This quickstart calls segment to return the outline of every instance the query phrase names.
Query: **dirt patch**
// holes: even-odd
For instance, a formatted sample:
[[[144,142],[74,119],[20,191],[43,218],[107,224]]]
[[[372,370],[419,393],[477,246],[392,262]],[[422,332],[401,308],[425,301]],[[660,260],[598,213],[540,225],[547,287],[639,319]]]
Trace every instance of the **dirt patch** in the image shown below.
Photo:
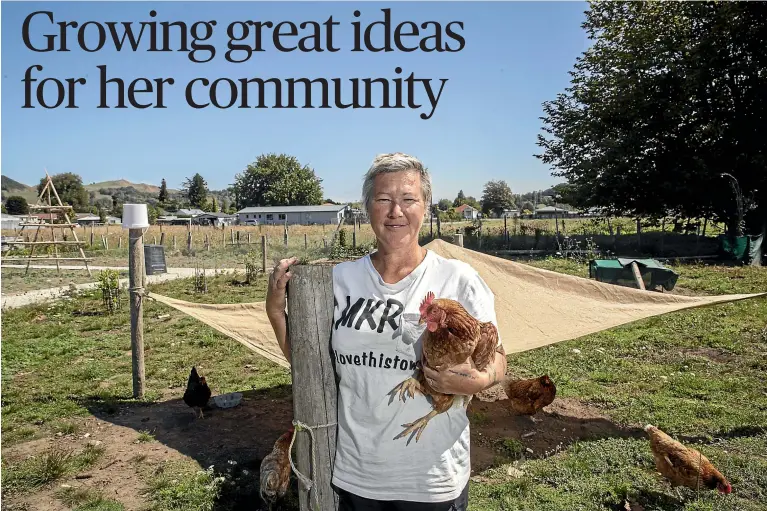
[[[137,434],[131,428],[119,426],[90,417],[79,421],[71,421],[79,425],[78,434],[42,439],[18,445],[4,450],[4,454],[16,462],[33,455],[38,455],[50,449],[78,452],[90,444],[103,447],[105,451],[101,459],[92,467],[82,472],[57,481],[50,486],[27,497],[14,496],[9,498],[10,509],[33,509],[43,511],[63,511],[70,510],[54,495],[60,490],[67,487],[99,490],[105,497],[120,501],[128,511],[144,509],[146,503],[141,492],[144,487],[135,463],[135,456],[142,456],[144,465],[155,465],[161,462],[173,459],[184,459],[182,455],[157,443],[134,444]]]
[[[44,511],[65,511],[69,509],[54,496],[62,485],[98,489],[107,497],[121,501],[127,511],[145,510],[147,503],[143,494],[146,485],[140,474],[166,461],[194,460],[204,468],[214,465],[217,470],[225,471],[231,460],[237,462],[236,469],[247,471],[253,484],[237,493],[223,498],[242,500],[241,504],[229,502],[230,509],[258,509],[258,472],[262,458],[271,451],[275,440],[291,426],[293,401],[289,398],[272,398],[261,391],[244,392],[242,402],[235,408],[219,409],[214,406],[205,410],[203,419],[195,418],[195,413],[179,399],[146,405],[117,404],[113,414],[103,413],[101,403],[95,401],[90,405],[94,415],[85,419],[71,419],[78,427],[76,435],[57,436],[23,443],[3,450],[9,461],[17,461],[55,447],[80,451],[90,442],[105,447],[105,453],[95,466],[78,475],[86,479],[76,479],[74,475],[55,482],[51,486],[26,497],[16,496],[8,498],[9,509],[32,509]],[[147,442],[137,442],[141,431],[147,431],[154,439]]]
[[[498,385],[476,396],[469,405],[469,413],[473,419],[472,432],[472,468],[475,473],[487,469],[505,458],[513,459],[521,457],[532,458],[546,457],[577,441],[619,437],[629,437],[642,438],[644,434],[641,428],[625,428],[615,424],[597,410],[576,400],[558,398],[550,405],[534,416],[519,416],[509,409],[505,395]]]
[[[728,363],[735,360],[736,356],[723,350],[712,348],[707,348],[699,348],[681,349],[680,352],[685,355],[705,358],[712,361],[722,363]]]
[[[291,396],[285,396],[284,389],[265,391],[247,391],[239,405],[230,409],[218,409],[214,405],[204,411],[204,419],[195,418],[195,413],[178,398],[153,404],[105,403],[96,399],[84,403],[94,416],[69,421],[78,425],[77,434],[36,440],[4,449],[3,454],[10,460],[19,460],[55,447],[79,451],[90,442],[97,442],[107,450],[95,466],[85,472],[87,479],[77,479],[73,476],[57,481],[52,486],[27,497],[16,496],[9,499],[10,509],[32,509],[44,511],[64,511],[68,509],[54,495],[63,485],[98,489],[106,496],[122,502],[127,511],[137,511],[146,507],[145,483],[140,474],[167,461],[191,460],[206,468],[212,465],[224,472],[233,460],[239,473],[248,472],[247,486],[232,494],[221,496],[228,509],[258,510],[261,503],[258,493],[258,473],[261,461],[271,450],[276,439],[290,427],[293,415]],[[503,391],[497,386],[475,397],[468,408],[472,421],[472,466],[474,474],[515,456],[543,457],[578,440],[612,437],[642,436],[643,431],[619,428],[593,408],[571,399],[559,399],[534,417],[514,415],[507,407]],[[147,442],[137,442],[141,431],[147,431],[154,439]],[[518,452],[510,454],[508,445],[514,445]]]

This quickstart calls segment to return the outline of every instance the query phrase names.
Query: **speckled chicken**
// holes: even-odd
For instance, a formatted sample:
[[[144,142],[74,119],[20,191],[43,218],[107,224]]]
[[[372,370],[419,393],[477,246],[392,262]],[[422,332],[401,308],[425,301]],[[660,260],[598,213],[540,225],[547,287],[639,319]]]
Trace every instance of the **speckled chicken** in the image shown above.
[[[294,433],[294,429],[292,426],[288,431],[280,436],[275,443],[273,449],[262,461],[260,468],[260,494],[263,500],[270,505],[280,498],[284,497],[287,491],[289,485],[291,469],[289,457],[290,450],[290,446]]]
[[[420,324],[426,323],[427,327],[422,344],[423,363],[436,370],[463,363],[470,357],[478,370],[481,371],[494,361],[498,337],[497,328],[490,322],[481,322],[471,316],[459,301],[448,299],[435,299],[435,294],[430,291],[420,305]],[[404,430],[395,439],[414,434],[417,443],[429,421],[438,414],[446,412],[452,406],[455,396],[438,392],[431,388],[425,378],[421,370],[416,377],[407,379],[392,390],[389,395],[398,394],[403,401],[409,396],[413,397],[416,392],[431,397],[433,410],[428,414],[412,423],[403,425]],[[464,400],[467,407],[471,398]]]
[[[527,379],[520,379],[506,378],[501,382],[501,386],[509,399],[509,405],[512,410],[518,414],[523,415],[534,415],[543,408],[554,401],[556,394],[556,387],[554,383],[547,374],[537,378]]]
[[[200,417],[204,418],[202,409],[206,406],[212,394],[211,389],[208,387],[205,376],[199,376],[195,367],[193,367],[191,371],[183,398],[184,402],[190,407],[195,408],[199,408]]]
[[[658,428],[652,425],[646,425],[645,429],[650,439],[650,445],[655,461],[658,472],[670,481],[672,486],[683,486],[693,489],[715,489],[722,493],[727,494],[731,493],[732,489],[731,485],[728,481],[705,456],[693,448],[687,447],[675,440]]]

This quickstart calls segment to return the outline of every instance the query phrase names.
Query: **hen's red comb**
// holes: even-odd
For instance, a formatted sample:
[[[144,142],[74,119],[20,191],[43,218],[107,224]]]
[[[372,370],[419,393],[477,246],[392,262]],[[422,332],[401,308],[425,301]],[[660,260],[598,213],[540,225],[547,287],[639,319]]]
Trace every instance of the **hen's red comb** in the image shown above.
[[[433,292],[429,291],[424,299],[421,304],[419,310],[422,315],[424,315],[426,311],[426,310],[433,300],[435,296]]]

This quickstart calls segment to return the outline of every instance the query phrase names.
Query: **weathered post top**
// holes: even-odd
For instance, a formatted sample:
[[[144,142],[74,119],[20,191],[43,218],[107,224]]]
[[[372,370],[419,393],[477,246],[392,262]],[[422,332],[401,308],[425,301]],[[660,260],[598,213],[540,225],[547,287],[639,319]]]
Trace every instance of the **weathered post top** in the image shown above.
[[[296,423],[297,468],[305,476],[312,480],[313,484],[308,492],[299,480],[299,501],[301,511],[338,510],[338,498],[331,486],[331,480],[336,448],[337,388],[334,363],[330,341],[333,316],[332,264],[317,265],[295,265],[292,270],[293,276],[289,282],[287,293],[288,317],[288,335],[291,347],[291,361],[294,419]]]

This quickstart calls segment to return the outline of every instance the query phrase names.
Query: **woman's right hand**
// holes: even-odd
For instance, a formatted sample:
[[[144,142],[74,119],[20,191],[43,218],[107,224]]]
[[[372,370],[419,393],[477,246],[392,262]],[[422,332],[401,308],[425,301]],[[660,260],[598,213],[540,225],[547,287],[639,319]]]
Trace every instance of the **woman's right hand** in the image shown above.
[[[285,314],[286,302],[286,287],[289,280],[292,276],[289,267],[297,262],[297,257],[290,257],[292,258],[283,259],[276,265],[269,278],[266,300],[267,315],[279,316]]]

